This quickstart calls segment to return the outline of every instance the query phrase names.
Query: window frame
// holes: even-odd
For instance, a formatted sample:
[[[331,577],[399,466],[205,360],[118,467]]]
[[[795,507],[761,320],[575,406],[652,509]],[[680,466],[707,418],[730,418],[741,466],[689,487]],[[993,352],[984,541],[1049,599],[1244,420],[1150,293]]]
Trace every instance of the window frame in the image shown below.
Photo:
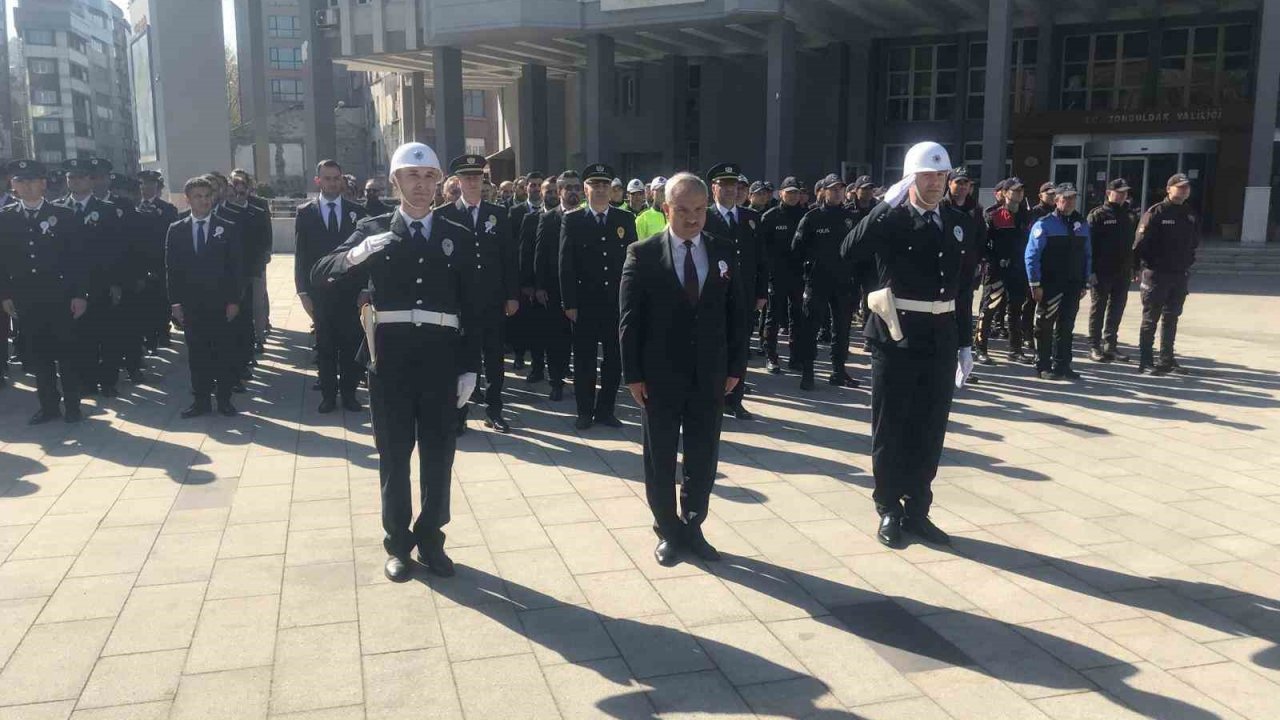
[[[293,15],[267,15],[267,30],[269,38],[292,39],[296,39],[301,37],[301,25],[297,16]],[[281,27],[280,20],[287,19],[291,27]]]
[[[1058,88],[1059,108],[1092,112],[1136,110],[1142,108],[1146,104],[1143,98],[1147,77],[1151,71],[1150,54],[1151,33],[1145,30],[1071,34],[1063,38],[1059,64],[1062,78]],[[1088,52],[1085,60],[1067,62],[1068,47],[1072,41],[1081,38],[1088,38]],[[1148,51],[1138,56],[1126,56],[1126,40],[1143,36]],[[1067,83],[1074,75],[1068,71],[1068,66],[1084,65],[1084,85],[1078,88],[1069,88]],[[1115,38],[1114,57],[1099,59],[1099,40]],[[1146,66],[1138,73],[1136,83],[1126,84],[1126,65]],[[1111,76],[1111,83],[1102,87],[1096,78],[1101,72],[1109,69]],[[1068,93],[1074,95],[1079,94],[1084,102],[1079,107],[1068,107]],[[1095,105],[1095,96],[1101,93],[1108,93],[1109,101],[1106,106]],[[1131,98],[1126,104],[1125,97]]]
[[[887,122],[918,122],[941,121],[952,119],[957,109],[960,42],[901,45],[889,48],[885,53],[885,110],[883,119]],[[939,67],[940,54],[947,48],[954,49],[955,63],[948,67]],[[952,91],[948,93],[939,92],[941,73],[952,73]],[[894,56],[896,52],[905,52],[907,56],[907,69],[894,69]],[[917,61],[919,53],[927,50],[929,57],[928,68],[920,67]],[[917,104],[921,102],[928,102],[928,117],[917,117]],[[939,100],[951,100],[951,111],[944,114],[939,112]],[[918,86],[920,76],[928,74],[928,92],[924,92]],[[905,93],[894,93],[894,83],[905,80]],[[901,116],[895,114],[895,105],[903,102],[904,111]]]
[[[272,101],[277,102],[288,103],[303,102],[304,92],[302,81],[298,79],[286,78],[270,78],[269,92]],[[293,92],[286,93],[283,91],[284,83],[292,83],[296,90]]]
[[[487,116],[486,109],[487,96],[484,90],[480,89],[464,89],[463,94],[463,105],[464,117],[471,118],[484,118]],[[475,106],[478,101],[479,113],[474,113]]]
[[[268,48],[268,59],[269,67],[274,70],[291,71],[298,71],[303,69],[302,53],[300,47],[278,46],[273,46]],[[285,59],[280,56],[284,53],[288,54],[292,57]]]
[[[27,29],[23,34],[23,42],[28,45],[44,47],[57,47],[57,38],[56,31],[48,29],[38,28]],[[39,41],[34,38],[38,37],[42,38],[47,36],[48,42]]]
[[[56,89],[40,88],[33,88],[31,101],[33,105],[48,107],[60,107],[62,103],[60,91]],[[52,102],[41,101],[40,97],[45,93],[52,94]]]
[[[1252,99],[1255,45],[1251,28],[1240,23],[1224,23],[1222,24],[1196,25],[1162,28],[1162,36],[1160,62],[1156,80],[1156,105],[1162,108],[1180,109],[1229,102],[1223,95],[1227,88],[1226,78],[1231,71],[1226,66],[1230,58],[1245,58],[1240,96],[1230,100],[1246,102]],[[1213,52],[1197,52],[1195,46],[1195,32],[1212,28],[1216,31],[1216,43]],[[1233,28],[1246,28],[1250,46],[1243,50],[1228,50],[1227,45],[1228,31]],[[1213,62],[1212,76],[1210,84],[1196,83],[1195,67],[1198,60]],[[1165,39],[1170,33],[1185,32],[1185,47],[1181,53],[1171,54]],[[1166,63],[1182,59],[1181,82],[1176,83],[1166,82]],[[1209,97],[1203,102],[1192,102],[1198,88],[1208,88]],[[1178,90],[1182,98],[1176,103],[1167,102],[1169,91]]]

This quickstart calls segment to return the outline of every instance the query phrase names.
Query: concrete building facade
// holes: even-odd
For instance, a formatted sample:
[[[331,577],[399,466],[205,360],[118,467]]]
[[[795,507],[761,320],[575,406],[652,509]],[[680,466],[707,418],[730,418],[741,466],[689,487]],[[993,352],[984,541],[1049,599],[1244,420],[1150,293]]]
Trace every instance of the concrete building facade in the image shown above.
[[[30,155],[53,166],[68,158],[98,156],[110,160],[118,169],[129,171],[137,169],[138,159],[128,55],[129,26],[120,8],[109,0],[26,0],[14,7],[14,28],[21,41],[21,66],[25,71]]]
[[[1163,197],[1163,181],[1176,170],[1190,174],[1206,233],[1253,243],[1275,237],[1277,220],[1277,92],[1280,87],[1280,47],[1261,41],[1280,32],[1280,0],[1134,0],[1120,3],[1017,0],[334,0],[337,39],[334,61],[358,69],[418,75],[400,114],[423,115],[429,95],[437,118],[437,145],[443,157],[463,146],[460,86],[496,91],[518,169],[578,167],[589,161],[608,161],[624,176],[653,176],[734,159],[754,178],[868,173],[883,183],[897,179],[906,147],[924,138],[940,141],[981,180],[984,195],[1005,174],[1017,174],[1031,186],[1047,180],[1076,182],[1093,204],[1108,178],[1124,175],[1148,206]]]

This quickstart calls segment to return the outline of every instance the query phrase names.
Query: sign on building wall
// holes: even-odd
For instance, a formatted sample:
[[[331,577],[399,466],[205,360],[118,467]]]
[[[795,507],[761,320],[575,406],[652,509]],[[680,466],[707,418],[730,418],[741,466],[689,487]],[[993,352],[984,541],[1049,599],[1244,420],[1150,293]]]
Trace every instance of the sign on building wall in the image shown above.
[[[136,27],[136,32],[130,46],[130,64],[132,76],[131,81],[134,99],[135,125],[137,130],[139,159],[139,163],[153,163],[158,161],[156,122],[156,111],[154,99],[149,28],[143,20]]]
[[[631,10],[680,5],[703,4],[707,0],[600,0],[601,10],[607,12],[612,11]]]

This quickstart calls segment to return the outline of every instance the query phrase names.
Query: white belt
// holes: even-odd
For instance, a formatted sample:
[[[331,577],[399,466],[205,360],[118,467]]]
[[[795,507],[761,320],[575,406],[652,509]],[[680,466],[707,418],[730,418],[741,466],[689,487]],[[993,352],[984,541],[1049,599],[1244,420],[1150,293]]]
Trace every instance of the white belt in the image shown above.
[[[432,311],[413,309],[412,310],[376,311],[376,321],[379,325],[391,323],[412,323],[416,325],[428,324],[460,329],[460,318],[455,314],[443,313]]]
[[[954,312],[955,308],[955,300],[943,301],[926,301],[914,300],[896,297],[895,302],[896,309],[938,315]]]

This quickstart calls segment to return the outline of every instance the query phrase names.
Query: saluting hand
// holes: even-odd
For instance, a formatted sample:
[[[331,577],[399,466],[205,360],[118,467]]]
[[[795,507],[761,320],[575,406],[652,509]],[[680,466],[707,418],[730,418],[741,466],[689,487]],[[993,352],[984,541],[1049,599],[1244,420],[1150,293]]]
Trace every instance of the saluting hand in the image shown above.
[[[643,409],[646,408],[647,394],[646,384],[642,382],[628,384],[627,387],[638,406]]]

